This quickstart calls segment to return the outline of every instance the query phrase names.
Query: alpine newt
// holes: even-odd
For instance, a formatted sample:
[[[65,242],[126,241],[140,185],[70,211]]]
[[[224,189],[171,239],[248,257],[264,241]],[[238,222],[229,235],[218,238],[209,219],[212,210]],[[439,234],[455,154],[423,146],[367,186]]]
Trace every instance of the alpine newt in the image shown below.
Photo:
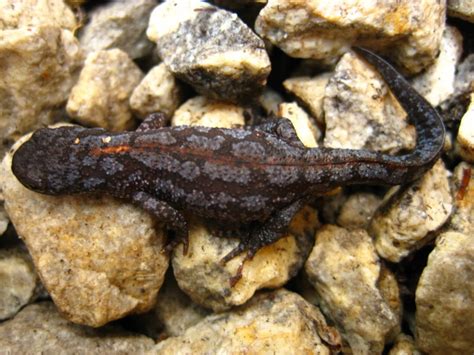
[[[433,107],[409,85],[407,81],[389,64],[377,55],[363,48],[355,50],[378,70],[407,113],[417,132],[417,144],[413,151],[405,155],[393,156],[366,150],[319,148],[307,148],[300,142],[290,121],[284,118],[272,119],[259,125],[232,129],[185,126],[164,127],[164,116],[157,114],[151,115],[133,132],[111,133],[99,128],[66,127],[38,129],[14,154],[12,169],[19,181],[28,188],[38,192],[51,195],[81,193],[105,193],[131,201],[150,213],[175,233],[171,246],[184,242],[184,252],[187,247],[188,226],[183,211],[229,226],[251,225],[248,235],[242,235],[240,244],[222,259],[223,264],[245,251],[244,261],[250,259],[261,247],[275,242],[284,235],[293,216],[311,196],[322,194],[336,187],[351,184],[376,184],[395,185],[408,183],[424,174],[437,160],[443,147],[445,132],[443,122]],[[240,278],[243,262],[234,281]]]

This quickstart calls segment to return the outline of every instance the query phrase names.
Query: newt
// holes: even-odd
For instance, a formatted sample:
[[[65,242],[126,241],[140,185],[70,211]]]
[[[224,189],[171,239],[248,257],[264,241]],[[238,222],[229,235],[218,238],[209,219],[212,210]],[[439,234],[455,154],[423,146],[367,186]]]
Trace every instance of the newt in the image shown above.
[[[371,184],[394,185],[405,184],[418,178],[431,168],[440,155],[444,142],[445,130],[442,120],[434,108],[385,60],[366,49],[356,48],[356,52],[364,57],[380,73],[416,128],[417,140],[415,149],[407,154],[396,156],[365,150],[321,148],[306,148],[298,138],[290,120],[283,118],[271,119],[258,125],[232,129],[185,126],[166,127],[164,115],[152,114],[133,132],[112,133],[99,128],[85,128],[74,126],[38,129],[14,154],[12,165],[13,173],[23,185],[32,190],[49,195],[85,193],[105,193],[128,200],[146,210],[175,234],[169,245],[173,247],[182,242],[186,253],[188,240],[188,226],[184,213],[190,213],[227,226],[250,226],[247,233],[242,233],[239,245],[222,259],[223,264],[242,253],[246,253],[233,283],[240,279],[244,262],[252,258],[259,249],[276,241],[284,235],[293,216],[313,196],[320,195],[337,187],[352,184]]]

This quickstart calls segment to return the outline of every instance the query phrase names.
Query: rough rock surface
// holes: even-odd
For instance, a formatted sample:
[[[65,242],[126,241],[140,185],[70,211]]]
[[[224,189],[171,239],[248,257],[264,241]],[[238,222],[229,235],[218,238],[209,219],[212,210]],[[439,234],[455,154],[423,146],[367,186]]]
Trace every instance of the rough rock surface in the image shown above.
[[[456,231],[469,235],[474,235],[474,166],[463,162],[454,169],[452,191],[455,208],[450,223],[450,228]],[[465,184],[468,178],[467,184]]]
[[[448,219],[453,209],[453,203],[448,180],[448,171],[440,159],[422,178],[403,190],[397,187],[392,188],[386,195],[383,207],[379,209],[371,222],[369,229],[374,238],[377,251],[382,257],[392,262],[398,262],[411,252],[423,246],[432,239],[431,233],[439,229]]]
[[[274,116],[278,115],[279,108],[278,105],[284,102],[283,97],[276,91],[268,87],[267,86],[259,99],[259,103],[262,108],[268,116]]]
[[[277,291],[262,293],[254,297],[250,302],[245,305],[225,313],[211,315],[193,327],[189,328],[182,336],[170,338],[158,344],[153,350],[162,354],[175,354],[178,348],[180,353],[223,353],[240,354],[247,353],[314,354],[330,354],[338,351],[341,346],[339,333],[333,328],[327,325],[325,319],[318,309],[307,302],[297,294],[282,289]]]
[[[49,26],[74,31],[77,27],[77,22],[74,14],[63,0],[2,0],[0,3],[0,30],[42,26]]]
[[[456,139],[458,144],[458,151],[461,156],[465,160],[470,162],[474,162],[474,92],[471,95],[471,101],[469,106],[467,110],[463,116],[459,127],[458,134]]]
[[[234,14],[198,0],[172,0],[159,5],[152,13],[147,34],[150,39],[156,42],[159,55],[172,73],[192,85],[199,93],[213,98],[227,101],[247,103],[256,99],[263,89],[270,71],[270,61],[266,52],[264,42],[257,36]]]
[[[20,184],[11,171],[11,153],[3,161],[1,171],[1,186],[5,199],[5,207],[17,232],[25,242],[44,285],[62,314],[71,321],[92,326],[99,326],[134,312],[144,312],[152,307],[168,266],[168,257],[162,253],[163,236],[156,231],[152,218],[145,212],[133,206],[106,196],[47,196],[30,191]],[[15,144],[16,148],[28,137]]]
[[[366,149],[379,151],[392,154],[404,149],[412,149],[415,145],[415,132],[414,127],[408,126],[405,113],[380,76],[371,66],[359,57],[352,53],[347,53],[342,57],[337,66],[334,73],[326,87],[326,95],[324,99],[324,107],[326,126],[326,130],[324,142],[324,147],[339,148]]]
[[[70,90],[76,80],[82,63],[83,57],[77,41],[69,31],[50,26],[43,26],[0,31],[0,135],[3,145],[10,143],[29,131],[52,122],[60,107],[67,99]]]
[[[458,30],[455,27],[447,26],[444,32],[440,47],[440,53],[432,65],[420,75],[415,78],[412,82],[413,87],[430,102],[433,106],[437,106],[442,102],[448,99],[455,91],[454,87],[456,68],[461,56],[463,50],[462,45],[463,38]]]
[[[156,305],[153,310],[155,317],[162,325],[166,336],[177,336],[181,335],[189,328],[200,322],[205,317],[211,312],[191,301],[191,300],[187,295],[180,290],[173,276],[167,277],[158,295]]]
[[[87,58],[78,82],[72,89],[66,108],[69,115],[82,124],[88,126],[96,126],[115,131],[130,129],[134,123],[132,114],[129,104],[129,100],[133,90],[139,83],[144,76],[141,71],[125,52],[119,49],[111,49],[92,53]]]
[[[238,268],[244,257],[243,253],[228,262],[224,267],[219,261],[239,244],[239,240],[235,238],[224,238],[216,236],[202,225],[195,223],[190,225],[189,248],[188,255],[183,255],[181,247],[174,250],[172,261],[173,269],[179,287],[195,302],[214,311],[221,311],[236,305],[241,305],[251,298],[257,290],[265,288],[277,288],[282,286],[299,271],[310,250],[315,230],[318,224],[316,211],[308,207],[304,207],[294,218],[290,226],[289,233],[277,242],[258,251],[254,258],[245,263],[242,277],[236,285],[232,287],[230,283],[231,278],[235,276]]]
[[[146,31],[148,24],[150,13],[157,4],[157,0],[117,0],[94,8],[88,15],[89,20],[80,33],[79,38],[82,47],[87,54],[98,51],[115,48],[119,48],[128,54],[130,58],[134,59],[143,57],[151,53],[154,47],[152,42],[146,37]]]
[[[438,53],[439,46],[444,28],[446,1],[423,0],[414,2],[410,0],[363,1],[339,0],[328,2],[312,0],[269,0],[257,18],[255,27],[258,34],[267,39],[292,57],[322,59],[339,56],[355,43],[378,48],[383,48],[393,54],[394,58],[408,71],[415,73],[430,65]]]
[[[349,194],[345,189],[341,188],[337,188],[329,193],[320,197],[321,201],[321,210],[322,218],[326,224],[337,224],[337,219],[341,210],[343,206],[349,198]]]
[[[165,113],[168,117],[172,117],[175,111],[182,101],[182,90],[179,84],[171,73],[167,69],[163,63],[156,66],[149,71],[140,83],[134,90],[130,98],[130,106],[135,114],[139,117],[143,119],[150,114],[158,111]]]
[[[31,260],[26,252],[18,248],[10,248],[0,249],[0,321],[6,319],[13,317],[19,310],[33,299],[37,285],[38,279]]]
[[[388,353],[388,355],[422,355],[420,351],[417,350],[414,340],[412,337],[405,334],[400,334],[397,338],[392,347]]]
[[[7,215],[3,205],[2,203],[0,206],[0,236],[4,234],[8,227],[9,221],[8,215]]]
[[[324,116],[323,105],[326,87],[330,78],[333,73],[325,73],[314,77],[295,77],[287,79],[283,83],[284,88],[298,99],[299,99],[304,107],[307,107],[312,116],[320,123],[324,123]]]
[[[195,125],[211,127],[232,128],[235,126],[242,126],[245,124],[244,111],[242,107],[236,105],[215,101],[202,96],[198,96],[188,100],[176,110],[172,119],[172,125]]]
[[[465,57],[463,61],[458,65],[456,74],[455,79],[455,91],[453,96],[459,96],[464,93],[473,92],[474,90],[474,52]]]
[[[100,329],[95,329],[70,323],[59,314],[51,302],[44,302],[28,306],[13,319],[0,324],[0,351],[9,354],[57,354],[61,353],[76,354],[94,354],[101,355],[105,353],[121,354],[142,353],[152,348],[154,344],[153,340],[141,335],[131,333],[112,326],[107,326]]]
[[[421,276],[416,291],[416,343],[421,350],[430,354],[465,354],[472,353],[474,346],[474,285],[472,281],[474,277],[474,246],[472,234],[467,235],[456,232],[446,232],[438,237],[435,248],[431,253],[428,259],[428,263]]]
[[[321,136],[321,133],[314,121],[295,101],[290,103],[284,103],[280,104],[279,109],[279,116],[287,118],[291,121],[294,127],[298,137],[305,146],[311,148],[318,147],[318,141]]]
[[[385,343],[393,339],[400,332],[400,303],[398,286],[394,276],[382,266],[371,239],[365,230],[359,229],[350,232],[344,229],[331,225],[327,225],[318,231],[315,245],[305,265],[305,270],[311,283],[315,288],[321,299],[320,304],[322,312],[334,321],[355,354],[374,354],[381,353],[384,348]]]
[[[448,0],[447,5],[448,15],[451,16],[460,18],[474,23],[474,2],[471,0]]]
[[[337,221],[338,225],[348,229],[363,228],[367,227],[374,213],[380,205],[383,199],[372,193],[366,192],[360,192],[350,195],[341,207]]]

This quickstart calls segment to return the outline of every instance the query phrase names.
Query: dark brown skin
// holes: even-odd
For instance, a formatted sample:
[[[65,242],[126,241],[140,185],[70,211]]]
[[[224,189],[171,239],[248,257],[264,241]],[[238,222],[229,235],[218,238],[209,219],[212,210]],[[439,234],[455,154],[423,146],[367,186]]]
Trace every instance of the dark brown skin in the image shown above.
[[[411,87],[400,74],[381,58],[364,49],[356,49],[358,53],[378,69],[416,127],[417,143],[415,150],[407,155],[391,156],[371,151],[321,148],[305,148],[299,140],[289,119],[272,120],[258,126],[236,129],[228,129],[184,126],[164,127],[164,117],[159,114],[151,115],[135,132],[109,133],[102,129],[89,129],[77,127],[46,128],[36,131],[31,138],[18,149],[13,158],[12,171],[22,184],[35,191],[51,195],[99,192],[130,200],[163,222],[176,234],[172,245],[183,241],[186,251],[188,230],[182,211],[187,212],[230,226],[250,225],[248,234],[243,236],[239,246],[223,258],[223,264],[243,251],[247,252],[245,260],[249,259],[261,248],[276,241],[284,235],[293,216],[311,196],[324,193],[336,187],[351,184],[374,184],[395,185],[408,183],[424,174],[438,159],[443,146],[445,132],[442,120],[432,106]],[[241,277],[242,266],[233,282]]]

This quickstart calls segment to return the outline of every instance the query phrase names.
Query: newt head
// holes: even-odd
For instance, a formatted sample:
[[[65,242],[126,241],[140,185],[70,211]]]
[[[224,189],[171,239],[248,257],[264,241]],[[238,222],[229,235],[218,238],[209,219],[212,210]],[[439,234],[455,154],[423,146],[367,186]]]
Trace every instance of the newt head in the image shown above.
[[[75,127],[60,127],[55,129],[47,128],[43,128],[38,130],[32,135],[30,139],[21,145],[14,154],[12,162],[12,169],[13,173],[22,184],[28,188],[37,192],[53,195],[76,192],[77,183],[81,176],[80,170],[80,166],[70,155],[70,148],[79,133],[82,129]]]

